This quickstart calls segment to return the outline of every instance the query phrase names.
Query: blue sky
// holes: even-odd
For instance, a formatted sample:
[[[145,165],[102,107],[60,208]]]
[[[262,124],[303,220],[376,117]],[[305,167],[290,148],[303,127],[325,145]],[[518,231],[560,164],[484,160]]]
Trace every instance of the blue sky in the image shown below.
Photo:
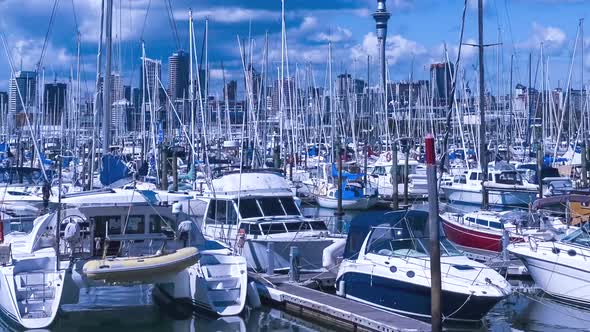
[[[496,43],[500,37],[504,45],[486,49],[486,81],[493,93],[497,90],[498,60],[500,64],[499,74],[503,87],[508,85],[510,56],[515,56],[514,80],[526,83],[528,54],[532,51],[535,72],[541,42],[549,59],[549,83],[551,87],[565,86],[572,57],[579,19],[588,18],[590,0],[485,0],[485,43]],[[311,64],[317,81],[321,86],[325,80],[329,40],[333,45],[333,67],[336,74],[344,71],[365,77],[367,54],[376,55],[376,43],[373,18],[369,15],[375,10],[377,0],[285,0],[290,69],[291,73],[299,65]],[[280,61],[280,0],[170,0],[181,48],[188,48],[188,9],[193,8],[198,44],[201,45],[205,18],[209,16],[209,55],[212,85],[219,86],[221,79],[221,61],[226,67],[226,79],[241,79],[237,36],[253,38],[254,65],[260,69],[265,32],[269,34],[271,70],[275,73]],[[412,72],[414,78],[428,78],[428,64],[445,59],[444,46],[446,42],[450,59],[455,60],[464,0],[387,0],[387,6],[392,15],[389,25],[387,52],[390,77],[395,80],[408,79]],[[140,40],[144,40],[148,57],[164,60],[163,80],[167,81],[167,58],[177,47],[164,0],[115,0],[114,33],[116,40],[115,68],[121,67],[127,83],[137,84],[140,49]],[[67,80],[71,69],[76,67],[76,31],[80,31],[84,88],[91,92],[95,74],[97,43],[99,28],[100,0],[61,0],[57,6],[54,24],[48,37],[43,64],[46,80]],[[40,58],[54,0],[0,0],[0,32],[5,35],[9,54],[17,68],[33,69]],[[475,48],[464,46],[463,51],[463,74],[471,86],[475,86],[477,55]],[[476,0],[469,0],[466,20],[465,41],[473,43],[477,40],[477,21]],[[7,89],[10,71],[4,46],[0,44],[0,91]],[[578,47],[572,73],[572,86],[581,86],[581,55]],[[585,79],[587,83],[590,75],[590,28],[586,28]]]

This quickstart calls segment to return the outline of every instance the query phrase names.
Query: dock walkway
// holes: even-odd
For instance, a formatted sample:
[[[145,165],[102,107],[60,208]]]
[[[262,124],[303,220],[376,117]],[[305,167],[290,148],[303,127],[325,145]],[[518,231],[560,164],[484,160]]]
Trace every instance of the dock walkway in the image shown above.
[[[311,275],[302,275],[300,283],[290,283],[285,276],[261,276],[251,273],[250,277],[256,282],[261,298],[280,304],[288,312],[315,320],[321,323],[352,331],[376,331],[387,332],[410,331],[431,331],[430,325],[424,322],[379,309],[362,303],[302,286],[302,284],[311,284],[322,285],[330,277],[317,280]]]

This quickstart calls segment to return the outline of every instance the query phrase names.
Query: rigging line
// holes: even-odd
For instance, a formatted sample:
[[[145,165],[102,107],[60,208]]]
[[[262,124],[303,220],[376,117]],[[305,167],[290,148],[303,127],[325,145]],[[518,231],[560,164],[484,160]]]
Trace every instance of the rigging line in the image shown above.
[[[78,22],[76,9],[75,7],[74,0],[71,0],[73,15],[74,20],[76,28],[77,33],[80,34],[79,26]]]
[[[454,98],[451,98],[449,105],[449,109],[447,113],[446,122],[446,129],[443,141],[443,146],[442,155],[440,161],[440,170],[443,171],[446,157],[448,153],[447,149],[448,139],[451,132],[451,119],[453,111]],[[455,71],[457,71],[457,67],[460,63],[462,46],[464,36],[465,24],[465,20],[468,4],[468,0],[465,0],[463,9],[461,27],[460,34],[459,43],[455,65]],[[455,75],[452,81],[450,94],[454,97],[456,89],[457,75]]]
[[[164,0],[166,8],[168,18],[170,25],[171,26],[174,39],[176,46],[177,49],[180,49],[180,45],[177,28],[176,25],[174,18],[173,12],[172,5],[169,0]]]
[[[47,47],[49,37],[52,30],[54,20],[57,7],[59,3],[59,0],[55,0],[53,6],[51,14],[49,23],[44,40],[39,60],[37,64],[37,72],[38,72],[43,60]]]

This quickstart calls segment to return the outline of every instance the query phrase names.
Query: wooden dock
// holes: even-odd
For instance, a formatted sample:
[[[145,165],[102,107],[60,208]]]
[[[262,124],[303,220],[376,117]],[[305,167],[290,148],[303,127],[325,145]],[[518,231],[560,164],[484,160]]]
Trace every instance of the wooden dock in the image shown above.
[[[334,274],[301,274],[301,283],[290,283],[286,275],[270,276],[251,273],[249,276],[255,281],[261,298],[279,305],[289,313],[311,319],[325,325],[335,326],[341,329],[352,331],[375,331],[386,332],[409,331],[431,331],[430,325],[424,322],[379,309],[372,306],[310,288],[302,285],[314,285],[321,289],[331,284],[333,289],[333,285],[335,278]]]

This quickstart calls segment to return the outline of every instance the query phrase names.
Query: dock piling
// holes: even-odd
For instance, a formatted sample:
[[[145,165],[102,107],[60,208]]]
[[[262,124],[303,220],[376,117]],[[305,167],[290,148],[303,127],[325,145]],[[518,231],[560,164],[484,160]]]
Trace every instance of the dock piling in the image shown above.
[[[397,152],[397,144],[394,142],[392,146],[391,158],[392,164],[391,171],[390,169],[392,188],[392,198],[391,207],[394,211],[399,209],[398,194],[398,182],[397,175],[398,171]]]
[[[300,281],[299,265],[299,261],[300,255],[299,248],[296,246],[291,246],[290,249],[290,260],[289,281],[292,282],[296,283]]]
[[[430,134],[426,136],[425,143],[427,171],[428,191],[429,217],[430,245],[431,293],[431,319],[432,331],[442,331],[441,308],[441,290],[442,292],[441,276],[439,231],[440,227],[439,222],[436,161],[434,142],[434,136]]]
[[[267,244],[267,259],[266,274],[270,276],[274,274],[274,243],[269,241]]]

